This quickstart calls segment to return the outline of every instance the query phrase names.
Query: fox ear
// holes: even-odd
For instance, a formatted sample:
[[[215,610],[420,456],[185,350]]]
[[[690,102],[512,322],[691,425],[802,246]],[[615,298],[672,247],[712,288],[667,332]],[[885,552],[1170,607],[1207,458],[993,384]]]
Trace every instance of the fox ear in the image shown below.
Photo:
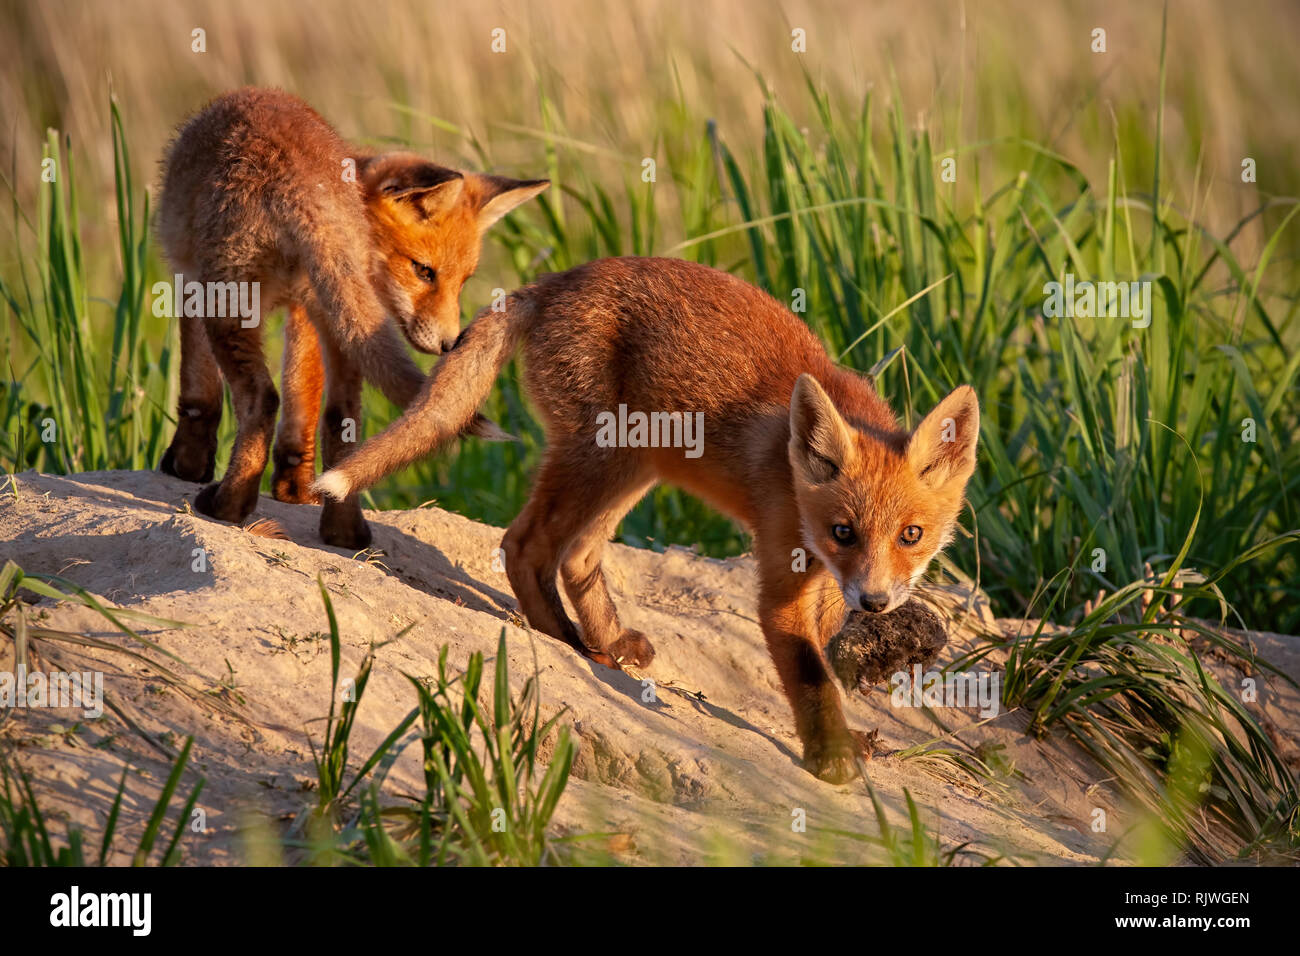
[[[362,175],[364,184],[370,195],[392,201],[408,204],[423,217],[429,217],[454,205],[461,197],[464,185],[463,175],[459,172],[407,154],[389,154],[376,157],[368,162]]]
[[[480,192],[477,219],[479,231],[484,232],[510,211],[540,193],[550,185],[549,180],[534,180],[524,181],[489,175],[478,175],[476,178]]]
[[[963,487],[975,469],[980,414],[976,392],[968,385],[962,385],[953,390],[920,422],[910,437],[907,446],[907,458],[914,472],[922,482],[934,488],[951,483],[960,483]]]
[[[817,484],[832,480],[843,466],[849,455],[852,445],[851,431],[820,384],[811,375],[804,373],[796,381],[791,398],[789,456],[792,467],[810,483]]]

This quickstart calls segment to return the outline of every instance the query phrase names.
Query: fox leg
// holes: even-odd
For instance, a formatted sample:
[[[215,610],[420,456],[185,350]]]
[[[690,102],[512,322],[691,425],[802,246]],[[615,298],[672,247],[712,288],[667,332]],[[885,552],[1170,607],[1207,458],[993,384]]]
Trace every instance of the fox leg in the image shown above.
[[[768,549],[761,531],[758,536],[760,552],[760,621],[766,642],[795,718],[796,730],[804,747],[803,759],[806,768],[821,779],[834,783],[843,783],[858,775],[857,758],[871,756],[867,737],[850,731],[842,711],[840,697],[821,649],[838,628],[844,606],[833,599],[839,586],[817,561],[804,572],[791,571],[789,555],[799,544],[798,534],[775,536],[783,545]]]
[[[326,333],[318,336],[323,347],[327,372],[326,402],[321,436],[324,468],[332,468],[345,458],[360,442],[362,380],[361,371]],[[362,514],[360,495],[355,492],[340,501],[324,495],[319,529],[322,540],[329,545],[360,551],[371,544],[372,533]]]
[[[323,340],[329,340],[338,354],[346,354],[359,376],[376,387],[392,402],[404,410],[409,406],[424,384],[426,377],[408,353],[403,336],[395,321],[390,319],[367,279],[353,270],[333,270],[329,264],[339,259],[338,250],[324,248],[316,251],[309,273],[313,297],[318,305],[312,308],[312,317]]]
[[[201,317],[182,315],[179,320],[181,345],[180,378],[177,430],[159,465],[159,471],[192,482],[210,482],[214,475],[218,438],[217,434],[222,414],[222,378]]]
[[[283,398],[273,455],[272,495],[276,500],[297,503],[315,503],[319,498],[309,490],[315,476],[315,454],[317,425],[319,420],[324,375],[318,335],[305,307],[294,303],[289,309],[285,325],[285,344],[281,385]]]
[[[584,642],[588,647],[605,653],[617,663],[646,668],[654,659],[654,647],[640,631],[622,628],[603,573],[602,559],[608,539],[627,512],[655,483],[651,476],[630,476],[622,485],[611,485],[606,474],[599,474],[593,482],[603,491],[600,505],[604,511],[575,537],[561,563],[561,578],[581,624]]]
[[[230,387],[238,428],[227,471],[221,482],[205,486],[196,497],[194,505],[199,512],[221,520],[238,523],[254,510],[270,449],[279,403],[279,398],[266,366],[261,339],[261,328],[244,329],[237,324],[207,325],[208,339],[217,364]]]
[[[621,472],[612,458],[592,463],[590,447],[574,453],[552,445],[548,452],[527,504],[509,528],[503,541],[507,574],[522,611],[531,626],[562,641],[597,662],[617,669],[619,663],[609,650],[616,646],[622,634],[602,577],[597,588],[591,581],[579,599],[579,609],[586,608],[595,626],[586,643],[566,613],[557,588],[557,574],[566,551],[588,530],[598,537],[620,519],[635,498],[630,498],[633,487],[644,488],[644,480],[633,472]],[[626,649],[636,658],[654,656],[645,638],[630,637]],[[578,557],[570,570],[577,585],[582,562]],[[579,496],[576,489],[600,489],[593,495]],[[620,501],[627,504],[621,511],[617,506]]]
[[[327,471],[346,458],[360,440],[361,394],[363,378],[379,388],[388,399],[406,410],[425,383],[425,375],[409,355],[395,322],[390,320],[366,278],[354,270],[339,270],[330,265],[340,260],[340,251],[326,247],[316,250],[309,268],[313,304],[308,307],[326,362],[326,404],[322,434],[323,463]],[[353,492],[340,501],[324,496],[319,532],[325,544],[355,550],[367,548],[373,537],[362,514],[359,493]]]

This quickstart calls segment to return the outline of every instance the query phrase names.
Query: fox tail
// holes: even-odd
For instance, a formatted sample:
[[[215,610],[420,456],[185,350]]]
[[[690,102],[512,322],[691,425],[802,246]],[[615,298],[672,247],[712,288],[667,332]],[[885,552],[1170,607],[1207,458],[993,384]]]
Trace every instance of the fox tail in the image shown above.
[[[465,433],[492,440],[510,439],[509,435],[476,411],[488,396],[499,372],[514,354],[538,307],[526,288],[507,297],[505,310],[482,309],[464,330],[455,346],[442,357],[405,413],[381,433],[364,442],[340,462],[320,476],[311,488],[320,494],[339,500],[370,487],[382,478],[409,465]]]

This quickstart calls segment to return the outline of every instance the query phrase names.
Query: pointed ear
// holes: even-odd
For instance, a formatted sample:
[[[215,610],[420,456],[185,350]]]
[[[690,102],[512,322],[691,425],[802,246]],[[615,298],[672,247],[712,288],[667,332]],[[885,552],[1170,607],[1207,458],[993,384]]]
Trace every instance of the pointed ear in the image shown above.
[[[962,385],[953,390],[919,423],[908,441],[907,456],[910,466],[923,483],[936,488],[956,482],[963,487],[975,469],[980,417],[977,395],[969,385]]]
[[[809,483],[819,484],[833,479],[847,460],[852,448],[852,431],[816,379],[806,373],[798,378],[793,389],[790,410],[790,437],[788,452],[792,468]]]
[[[384,154],[369,160],[362,172],[362,179],[368,195],[408,206],[422,217],[427,218],[453,206],[461,197],[464,186],[464,176],[458,171],[432,163],[410,154]]]
[[[489,175],[478,175],[476,178],[480,193],[477,223],[480,232],[484,232],[501,218],[513,209],[537,195],[549,186],[549,180],[538,180],[524,181]]]

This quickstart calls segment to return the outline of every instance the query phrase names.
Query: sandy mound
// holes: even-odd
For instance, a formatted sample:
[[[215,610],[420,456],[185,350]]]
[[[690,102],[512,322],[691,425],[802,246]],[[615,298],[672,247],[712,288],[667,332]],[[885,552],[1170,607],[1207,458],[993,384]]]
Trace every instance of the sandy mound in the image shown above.
[[[332,595],[343,637],[343,675],[351,676],[369,646],[413,625],[401,640],[382,648],[358,717],[351,753],[362,760],[414,705],[414,693],[401,674],[430,675],[443,644],[457,667],[476,649],[492,657],[501,628],[507,629],[512,677],[521,683],[537,661],[546,712],[564,707],[581,746],[572,781],[555,817],[558,831],[628,833],[618,844],[629,862],[697,862],[710,859],[795,861],[826,838],[821,829],[876,832],[871,806],[860,783],[831,787],[801,769],[790,716],[757,626],[750,560],[709,561],[678,549],[661,555],[615,545],[606,565],[625,623],[650,635],[659,655],[645,675],[659,685],[655,702],[644,703],[642,682],[583,660],[558,643],[521,627],[506,577],[492,565],[502,531],[435,509],[367,514],[383,556],[368,562],[318,542],[318,508],[260,500],[257,516],[275,518],[292,540],[268,539],[188,513],[196,487],[154,472],[18,476],[19,494],[0,497],[0,561],[13,558],[25,571],[61,574],[109,603],[192,625],[184,629],[148,629],[148,636],[196,668],[189,682],[244,715],[245,723],[196,704],[120,654],[97,651],[61,660],[105,672],[105,688],[131,720],[166,747],[194,734],[193,768],[209,780],[199,804],[207,814],[207,833],[186,834],[187,863],[237,862],[242,831],[252,819],[288,820],[313,798],[309,730],[318,742],[329,689],[328,627],[315,579],[321,574]],[[1095,767],[1058,742],[1024,737],[1022,714],[1006,713],[981,725],[976,709],[937,711],[948,730],[968,729],[937,747],[999,755],[995,780],[972,780],[947,759],[879,756],[870,765],[871,780],[893,820],[904,824],[906,787],[946,846],[972,840],[992,851],[1039,862],[1090,862],[1105,854],[1114,837],[1090,831],[1094,807],[1123,818],[1124,809]],[[83,722],[75,711],[18,710],[6,727],[46,806],[85,828],[94,846],[124,764],[131,765],[120,845],[130,845],[166,776],[164,757],[114,715]],[[847,700],[850,725],[880,732],[879,749],[900,751],[945,734],[920,708],[891,706],[886,689]],[[46,600],[43,624],[129,643],[89,610]],[[395,794],[419,791],[415,747],[396,764],[387,788]],[[972,641],[970,626],[956,626],[939,662],[950,660]],[[861,859],[862,847],[844,840],[843,859]],[[792,832],[792,818],[805,810],[809,832]],[[12,670],[12,648],[0,648],[0,670]],[[206,571],[194,571],[195,548],[206,552]]]

